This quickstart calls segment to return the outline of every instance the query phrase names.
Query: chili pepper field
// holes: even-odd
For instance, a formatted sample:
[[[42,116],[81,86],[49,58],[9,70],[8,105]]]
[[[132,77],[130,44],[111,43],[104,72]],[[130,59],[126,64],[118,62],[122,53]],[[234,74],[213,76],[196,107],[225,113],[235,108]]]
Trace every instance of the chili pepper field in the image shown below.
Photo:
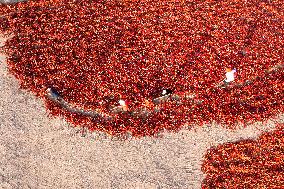
[[[14,35],[6,43],[5,52],[9,55],[8,62],[9,69],[19,80],[22,88],[28,89],[44,100],[52,115],[60,115],[76,125],[113,134],[129,132],[134,136],[153,135],[162,130],[178,130],[184,125],[209,123],[214,121],[232,127],[238,122],[247,123],[266,119],[284,110],[283,109],[283,14],[280,10],[282,3],[267,3],[255,0],[244,3],[234,3],[230,1],[196,1],[192,2],[142,1],[31,1],[8,6],[2,6],[1,29],[4,33]],[[87,111],[97,111],[102,114],[107,114],[110,119],[100,116],[89,116],[71,111],[46,98],[46,91],[49,87],[55,89],[67,103]],[[163,89],[171,89],[174,95],[178,95],[179,100],[168,100],[160,104],[145,105],[145,101],[151,102],[160,95]],[[223,82],[226,68],[237,68],[237,79],[227,87],[219,87]],[[129,103],[129,111],[113,114],[112,110],[121,98]],[[183,98],[188,93],[195,96],[191,99]],[[142,107],[148,114],[140,113]]]
[[[284,5],[283,1],[245,0],[235,1],[231,0],[217,1],[212,0],[178,1],[144,0],[138,1],[115,0],[98,1],[76,0],[34,0],[11,4],[0,4],[0,120],[1,124],[0,159],[2,163],[0,171],[0,188],[77,188],[174,188],[259,187],[276,188],[280,186],[275,180],[283,181],[281,157],[282,151],[284,87],[283,59],[284,39]],[[227,70],[235,70],[234,81],[225,82]]]
[[[262,134],[257,140],[243,140],[233,143],[229,143],[210,149],[206,155],[204,163],[202,167],[203,170],[207,175],[206,179],[204,179],[202,188],[217,188],[221,187],[230,188],[282,188],[284,184],[283,163],[282,159],[284,155],[283,148],[283,123],[278,129],[272,132]]]

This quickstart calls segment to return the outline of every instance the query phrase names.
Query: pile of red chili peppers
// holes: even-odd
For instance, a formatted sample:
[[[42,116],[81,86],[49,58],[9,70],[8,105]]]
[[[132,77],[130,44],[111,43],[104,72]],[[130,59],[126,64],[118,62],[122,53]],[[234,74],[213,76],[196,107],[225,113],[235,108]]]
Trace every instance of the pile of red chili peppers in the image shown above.
[[[203,164],[202,169],[207,175],[203,182],[202,187],[203,189],[220,188],[269,188],[274,189],[279,188],[283,188],[284,184],[284,166],[283,162],[284,156],[284,136],[283,123],[280,128],[273,132],[264,134],[256,140],[245,140],[234,143],[225,144],[209,150],[205,157],[205,160]]]
[[[209,0],[183,1],[147,1],[99,0],[95,1],[79,0],[45,1],[41,0],[19,3],[12,5],[0,5],[0,31],[5,34],[14,36],[7,41],[4,49],[8,56],[7,62],[9,69],[21,82],[21,87],[31,90],[38,96],[43,98],[51,114],[63,116],[72,123],[94,130],[104,131],[113,135],[128,132],[135,136],[153,135],[165,129],[177,131],[185,124],[202,124],[214,121],[232,126],[239,122],[247,123],[253,121],[266,119],[283,111],[283,88],[284,78],[283,69],[279,69],[268,74],[264,71],[278,65],[283,65],[284,33],[284,5],[283,1],[241,0],[236,2],[232,0],[216,1]],[[160,96],[163,89],[171,89],[174,94],[192,93],[202,103],[194,103],[186,98],[180,103],[169,101],[159,105],[160,110],[143,117],[134,116],[128,112],[122,112],[115,115],[115,119],[110,120],[99,117],[90,117],[70,112],[46,97],[46,90],[52,86],[67,102],[89,110],[98,110],[106,113],[122,99],[128,102],[130,111],[144,107],[150,111],[151,107],[145,105],[145,100],[149,101]],[[221,88],[215,86],[224,81],[226,68],[237,68],[235,83],[242,83],[251,78],[258,76],[256,80],[247,85]]]

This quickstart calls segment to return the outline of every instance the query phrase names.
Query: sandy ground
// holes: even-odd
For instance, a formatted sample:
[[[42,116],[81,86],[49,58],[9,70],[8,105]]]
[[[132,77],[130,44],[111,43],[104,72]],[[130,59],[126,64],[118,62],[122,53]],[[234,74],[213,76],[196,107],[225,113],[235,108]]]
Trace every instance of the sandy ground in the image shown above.
[[[10,4],[18,2],[27,1],[25,0],[0,0],[0,3],[6,4]]]
[[[4,56],[1,56],[0,69],[0,174],[0,188],[6,189],[45,188],[116,189],[134,188],[145,189],[157,188],[174,189],[201,188],[201,182],[205,176],[201,171],[202,158],[207,149],[215,145],[230,141],[256,137],[266,130],[273,130],[275,125],[273,120],[264,125],[257,123],[251,126],[233,131],[222,128],[216,125],[198,126],[190,130],[183,130],[178,133],[165,133],[161,138],[153,138],[147,137],[140,139],[131,139],[123,141],[108,137],[101,133],[89,133],[84,137],[74,128],[60,118],[49,118],[42,101],[27,91],[20,90],[17,80],[7,72]],[[279,115],[278,121],[284,122],[284,115]]]

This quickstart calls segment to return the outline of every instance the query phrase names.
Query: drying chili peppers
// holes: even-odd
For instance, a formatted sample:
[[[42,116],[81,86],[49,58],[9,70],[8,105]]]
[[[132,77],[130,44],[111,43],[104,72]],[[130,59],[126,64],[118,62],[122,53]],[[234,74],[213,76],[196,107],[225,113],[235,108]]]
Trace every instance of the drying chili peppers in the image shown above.
[[[284,184],[284,166],[283,162],[284,154],[284,138],[283,123],[276,131],[263,134],[256,140],[244,140],[233,143],[227,143],[211,149],[207,152],[202,168],[203,172],[207,175],[203,182],[202,187],[203,189],[212,188],[270,188],[274,189],[279,188],[283,188]]]
[[[185,124],[200,124],[213,121],[233,125],[239,122],[248,122],[266,119],[283,111],[283,46],[283,15],[281,11],[284,7],[282,1],[266,1],[256,0],[235,2],[231,1],[178,1],[174,2],[162,1],[116,1],[112,0],[102,1],[71,0],[53,1],[42,1],[30,1],[7,6],[0,5],[0,31],[7,35],[12,33],[13,37],[6,42],[5,51],[8,56],[7,62],[9,69],[20,81],[21,87],[32,91],[38,96],[44,99],[46,106],[52,115],[60,115],[76,125],[80,125],[91,130],[99,130],[114,134],[130,132],[135,136],[153,135],[165,129],[177,131]],[[224,81],[226,68],[237,68],[237,75],[233,84],[223,88],[217,86]],[[64,104],[71,104],[77,108],[68,108],[47,98],[46,90],[51,88],[64,99]],[[165,90],[171,91],[170,96],[178,94],[179,100],[169,99],[155,104],[155,100],[164,94]],[[95,110],[104,114],[110,115],[111,119],[107,119],[103,116],[89,116],[79,109],[91,111]],[[127,111],[118,111],[113,115],[114,108],[119,106],[120,99],[127,102]],[[182,96],[189,93],[194,97],[189,99]],[[269,72],[265,71],[280,65],[279,68]],[[138,110],[145,113],[132,113]]]

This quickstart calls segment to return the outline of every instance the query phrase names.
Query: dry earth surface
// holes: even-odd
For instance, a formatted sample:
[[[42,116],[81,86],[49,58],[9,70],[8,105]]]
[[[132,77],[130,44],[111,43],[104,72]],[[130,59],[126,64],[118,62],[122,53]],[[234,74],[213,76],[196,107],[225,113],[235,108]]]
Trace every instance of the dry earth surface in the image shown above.
[[[205,176],[201,171],[202,160],[206,150],[215,145],[231,141],[249,138],[255,138],[265,131],[273,130],[275,126],[275,121],[271,120],[264,124],[259,123],[235,130],[229,130],[217,125],[196,126],[191,129],[185,129],[177,133],[165,133],[159,138],[144,137],[146,138],[120,140],[107,136],[102,133],[88,133],[83,137],[80,130],[71,126],[62,119],[49,117],[42,101],[29,92],[19,89],[18,81],[8,72],[5,62],[5,56],[1,54],[0,71],[0,167],[0,188],[7,189],[24,188],[53,188],[108,189],[133,188],[146,189],[157,188],[174,189],[201,188],[201,182]],[[277,121],[284,123],[284,115],[279,115]]]
[[[6,4],[10,4],[18,2],[27,1],[25,0],[0,0],[0,3]]]

